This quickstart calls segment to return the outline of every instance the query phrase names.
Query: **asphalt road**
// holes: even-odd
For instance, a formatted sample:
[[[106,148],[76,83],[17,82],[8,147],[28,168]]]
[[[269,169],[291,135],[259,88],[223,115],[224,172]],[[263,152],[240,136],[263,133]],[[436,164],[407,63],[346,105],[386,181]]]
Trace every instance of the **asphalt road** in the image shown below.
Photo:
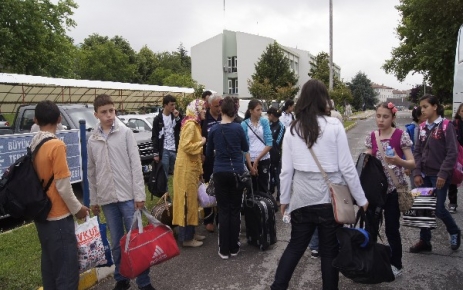
[[[277,213],[277,230],[278,242],[267,251],[263,252],[252,246],[247,245],[244,231],[241,236],[242,247],[239,256],[222,261],[217,254],[217,233],[207,233],[201,225],[196,231],[207,236],[203,246],[199,248],[180,248],[181,253],[178,257],[159,265],[152,267],[150,274],[153,286],[158,290],[209,289],[268,289],[273,280],[276,268],[279,260],[288,243],[290,234],[290,226],[281,222],[281,215]],[[412,254],[408,252],[409,247],[416,242],[419,236],[419,229],[401,227],[404,271],[403,275],[393,282],[376,285],[365,285],[355,284],[340,274],[339,289],[463,289],[463,250],[453,252],[449,246],[449,237],[442,222],[438,221],[438,228],[433,231],[433,252],[425,254]],[[290,289],[321,289],[320,259],[311,259],[308,250],[299,262],[290,284]],[[355,161],[359,153],[365,150],[364,144],[365,136],[375,128],[375,122],[373,117],[366,120],[359,120],[357,126],[348,131],[349,149]],[[411,121],[409,112],[398,112],[397,127],[402,128]],[[111,276],[91,289],[108,290],[114,288],[114,281]],[[459,225],[463,228],[463,206],[461,211],[453,215]],[[136,284],[132,281],[132,289],[137,289]],[[384,242],[387,243],[383,232]]]

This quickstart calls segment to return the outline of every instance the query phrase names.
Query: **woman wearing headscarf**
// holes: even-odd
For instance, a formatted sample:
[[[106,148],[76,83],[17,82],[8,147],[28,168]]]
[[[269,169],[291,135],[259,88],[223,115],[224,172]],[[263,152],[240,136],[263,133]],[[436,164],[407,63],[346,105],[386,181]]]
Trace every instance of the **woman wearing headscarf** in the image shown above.
[[[203,171],[202,166],[202,157],[203,149],[206,139],[202,137],[200,123],[205,118],[205,109],[203,100],[196,99],[188,104],[185,117],[182,121],[181,127],[180,138],[174,171],[173,190],[174,188],[173,211],[173,224],[179,226],[179,241],[182,242],[184,247],[198,247],[202,245],[205,237],[195,234],[195,228],[198,224],[198,183],[202,178]]]

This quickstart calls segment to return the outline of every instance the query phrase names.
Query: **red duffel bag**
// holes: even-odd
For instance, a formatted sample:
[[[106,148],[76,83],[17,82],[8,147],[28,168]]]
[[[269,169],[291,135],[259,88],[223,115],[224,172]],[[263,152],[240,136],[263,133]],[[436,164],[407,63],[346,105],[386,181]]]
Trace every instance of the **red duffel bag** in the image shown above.
[[[120,239],[121,253],[120,274],[127,278],[131,279],[135,278],[152,266],[161,263],[179,255],[179,249],[170,227],[163,224],[148,213],[146,209],[136,210],[134,216],[132,226],[129,232]],[[150,223],[144,227],[142,225],[141,211],[148,219]]]

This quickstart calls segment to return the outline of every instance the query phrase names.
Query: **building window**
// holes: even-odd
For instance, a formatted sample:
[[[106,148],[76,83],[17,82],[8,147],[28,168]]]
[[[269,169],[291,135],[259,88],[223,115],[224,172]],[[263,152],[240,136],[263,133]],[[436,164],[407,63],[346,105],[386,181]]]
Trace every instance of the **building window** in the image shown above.
[[[238,80],[236,79],[228,79],[228,94],[238,94]]]
[[[232,70],[233,72],[237,72],[237,56],[235,56],[231,59],[233,59],[233,65]]]
[[[232,58],[230,57],[228,57],[228,62],[227,60],[228,66],[228,68],[232,68]]]

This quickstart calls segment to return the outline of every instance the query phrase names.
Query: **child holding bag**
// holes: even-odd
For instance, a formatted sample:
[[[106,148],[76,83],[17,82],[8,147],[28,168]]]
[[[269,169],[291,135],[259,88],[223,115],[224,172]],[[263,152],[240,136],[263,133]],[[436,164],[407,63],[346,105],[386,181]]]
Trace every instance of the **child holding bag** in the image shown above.
[[[409,169],[413,169],[415,165],[414,158],[411,149],[412,144],[409,134],[395,127],[394,123],[396,116],[397,108],[391,103],[382,103],[377,106],[376,111],[376,123],[379,129],[370,133],[366,138],[365,144],[368,149],[366,153],[374,156],[381,161],[383,168],[388,180],[388,194],[384,207],[385,230],[387,239],[392,251],[391,265],[393,273],[396,277],[402,274],[402,249],[401,236],[399,231],[400,225],[400,218],[399,199],[397,189],[399,185],[407,185],[406,177],[404,173],[404,168]],[[395,154],[391,157],[385,156],[384,152],[388,146],[392,147]],[[405,155],[405,160],[400,157]]]

